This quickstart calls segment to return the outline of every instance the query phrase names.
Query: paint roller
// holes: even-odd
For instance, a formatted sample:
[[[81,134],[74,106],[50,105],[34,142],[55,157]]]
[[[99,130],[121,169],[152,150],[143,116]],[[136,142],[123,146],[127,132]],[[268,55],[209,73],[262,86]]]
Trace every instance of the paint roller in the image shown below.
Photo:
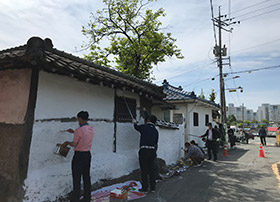
[[[128,104],[124,96],[124,100],[127,108],[132,119],[133,121],[135,118],[133,116]]]
[[[124,96],[123,98],[124,100],[127,108],[129,112],[130,116],[132,119],[133,121],[135,119],[136,121],[136,118],[134,118],[129,106]],[[140,115],[139,118],[138,123],[140,120]],[[144,108],[145,113],[146,111],[146,109]]]

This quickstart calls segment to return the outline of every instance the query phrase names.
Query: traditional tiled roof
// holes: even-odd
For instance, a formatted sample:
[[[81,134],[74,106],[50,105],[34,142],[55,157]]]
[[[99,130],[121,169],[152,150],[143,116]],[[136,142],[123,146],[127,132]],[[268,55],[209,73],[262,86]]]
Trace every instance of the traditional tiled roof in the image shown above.
[[[179,129],[179,125],[173,122],[167,122],[162,120],[158,120],[156,123],[156,126],[159,126],[160,128],[175,129]]]
[[[98,65],[94,63],[62,51],[53,48],[52,41],[48,39],[43,40],[38,37],[31,37],[25,45],[0,51],[0,70],[16,68],[37,68],[49,72],[69,76],[85,82],[107,86],[130,90],[141,95],[145,95],[150,98],[153,97],[161,100],[165,96],[161,87],[155,85],[149,82],[143,81],[137,78],[106,67]]]
[[[163,99],[167,101],[168,101],[193,100],[198,100],[204,103],[209,104],[216,108],[219,108],[220,106],[214,102],[198,97],[196,95],[193,91],[191,92],[184,91],[182,87],[181,86],[177,87],[170,85],[168,81],[167,83],[167,80],[164,80],[163,83],[163,90],[166,95],[167,96]]]

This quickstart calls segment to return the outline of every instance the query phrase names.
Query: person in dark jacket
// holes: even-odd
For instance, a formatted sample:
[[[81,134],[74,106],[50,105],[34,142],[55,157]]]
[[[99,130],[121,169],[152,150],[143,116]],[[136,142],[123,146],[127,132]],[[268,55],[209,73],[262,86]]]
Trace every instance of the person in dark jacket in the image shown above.
[[[220,138],[220,133],[214,129],[212,128],[212,124],[210,123],[208,123],[208,129],[204,135],[203,135],[199,137],[206,137],[206,142],[208,150],[208,160],[212,159],[212,154],[213,152],[214,160],[215,162],[217,159],[218,146],[217,139]]]
[[[156,184],[156,176],[155,167],[156,153],[159,133],[155,126],[157,119],[154,115],[152,115],[148,117],[146,124],[141,125],[137,125],[136,120],[133,120],[134,126],[134,127],[140,134],[141,135],[140,140],[139,161],[141,171],[142,183],[142,187],[139,191],[146,193],[148,192],[148,187],[150,184],[150,190],[151,192],[155,192]],[[148,181],[148,175],[149,177],[149,184]]]
[[[263,126],[259,131],[259,134],[262,145],[265,146],[266,144],[266,138],[267,134],[265,129],[264,128]]]
[[[221,136],[221,145],[224,145],[225,141],[226,143],[225,134],[225,129],[223,125],[224,124],[218,123],[219,127],[219,129]]]
[[[232,149],[235,145],[235,140],[234,131],[231,127],[230,129],[230,126],[228,126],[228,132],[227,130],[228,136],[228,137],[230,144],[230,145]]]

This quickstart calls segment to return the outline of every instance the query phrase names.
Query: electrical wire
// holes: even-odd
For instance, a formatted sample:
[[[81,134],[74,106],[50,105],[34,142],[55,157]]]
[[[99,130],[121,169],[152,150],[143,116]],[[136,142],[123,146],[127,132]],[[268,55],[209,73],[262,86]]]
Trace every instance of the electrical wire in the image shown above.
[[[232,32],[228,32],[228,38],[229,36],[228,43],[228,47],[229,63],[229,67],[231,72],[233,71],[232,68],[230,59],[231,57],[230,58],[231,54],[231,38]],[[229,18],[230,20],[231,18],[231,0],[229,0],[228,12]],[[231,79],[233,80],[234,87],[237,88],[237,86],[234,78],[233,75]],[[238,92],[236,92],[236,95],[239,102],[241,105],[241,102]],[[229,29],[231,30],[231,25],[230,23]],[[231,94],[230,95],[233,97]]]
[[[267,2],[272,1],[270,0],[266,0],[261,2],[260,2],[256,4],[254,4],[250,6],[237,10],[232,12],[232,13],[236,13],[247,9],[250,8],[260,5]]]
[[[233,72],[224,73],[224,75],[235,74],[245,73],[249,73],[257,71],[272,69],[280,68],[280,65],[274,65],[276,66],[271,66],[260,68],[251,69],[239,71]]]
[[[163,79],[167,79],[169,80],[182,76],[187,73],[190,73],[197,70],[198,69],[206,67],[208,67],[208,66],[213,64],[217,62],[215,61],[213,61],[210,63],[199,65],[189,70],[180,72],[180,73],[174,75],[169,77],[165,77],[160,79],[155,80],[158,81],[159,81]]]
[[[250,47],[239,50],[233,52],[231,53],[236,54],[247,50],[259,47],[270,44],[275,42],[280,41],[280,38],[270,41],[260,44]]]
[[[238,106],[237,102],[236,101],[232,95],[231,93],[226,91],[226,93],[230,95],[235,105]],[[225,83],[226,88],[228,88],[226,84]]]
[[[213,28],[214,35],[215,45],[217,45],[217,39],[215,25],[214,21],[212,20]],[[212,18],[213,20],[214,18],[213,4],[212,0],[210,0],[211,15]]]
[[[239,21],[245,22],[244,21],[254,18],[264,15],[274,12],[280,10],[280,8],[279,8],[266,12],[256,15],[246,18],[245,18]]]
[[[254,10],[250,12],[236,16],[235,18],[239,18],[247,15],[255,13],[260,11],[265,10],[269,8],[274,7],[278,5],[280,5],[280,3],[275,3],[277,4],[270,5],[266,7],[260,8],[256,10]]]
[[[260,68],[250,69],[239,71],[233,72],[233,71],[225,73],[222,74],[224,75],[231,75],[236,74],[247,73],[251,73],[251,72],[264,70],[273,69],[280,68],[280,65],[275,65],[277,66],[271,66]],[[213,80],[213,77],[215,80],[215,78],[219,77],[219,74],[215,75],[215,76],[210,78],[206,78],[201,80],[184,85],[181,87],[186,87],[196,84],[198,84],[205,81],[209,80]]]

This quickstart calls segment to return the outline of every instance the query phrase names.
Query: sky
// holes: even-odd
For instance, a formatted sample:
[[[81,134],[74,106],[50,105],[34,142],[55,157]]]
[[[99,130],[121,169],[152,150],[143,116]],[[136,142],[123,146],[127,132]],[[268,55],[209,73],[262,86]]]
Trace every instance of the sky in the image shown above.
[[[164,8],[167,17],[161,18],[165,32],[170,32],[176,40],[176,45],[181,49],[184,59],[169,58],[153,68],[154,83],[161,85],[164,78],[171,84],[175,86],[181,86],[187,91],[194,91],[198,95],[203,91],[207,99],[213,88],[217,94],[216,102],[219,102],[219,80],[217,76],[219,72],[212,50],[215,44],[213,28],[211,18],[210,1],[192,0],[159,0],[149,5],[153,9]],[[102,0],[0,0],[0,50],[25,44],[30,37],[35,36],[51,38],[55,48],[82,57],[89,50],[81,50],[81,46],[87,42],[87,38],[81,34],[81,26],[86,26],[89,21],[89,15],[104,7]],[[228,73],[280,65],[280,0],[213,0],[214,17],[218,16],[218,7],[221,6],[221,13],[235,18],[240,24],[231,25],[234,30],[230,33],[223,31],[222,40],[228,49],[228,54],[231,59],[231,67],[225,64],[223,71]],[[280,83],[279,79],[280,73],[280,68],[236,74],[229,74],[225,79],[225,89],[243,87],[243,93],[226,91],[226,103],[234,103],[237,107],[243,103],[247,108],[255,110],[263,103],[280,104]],[[231,79],[237,75],[239,78]]]

